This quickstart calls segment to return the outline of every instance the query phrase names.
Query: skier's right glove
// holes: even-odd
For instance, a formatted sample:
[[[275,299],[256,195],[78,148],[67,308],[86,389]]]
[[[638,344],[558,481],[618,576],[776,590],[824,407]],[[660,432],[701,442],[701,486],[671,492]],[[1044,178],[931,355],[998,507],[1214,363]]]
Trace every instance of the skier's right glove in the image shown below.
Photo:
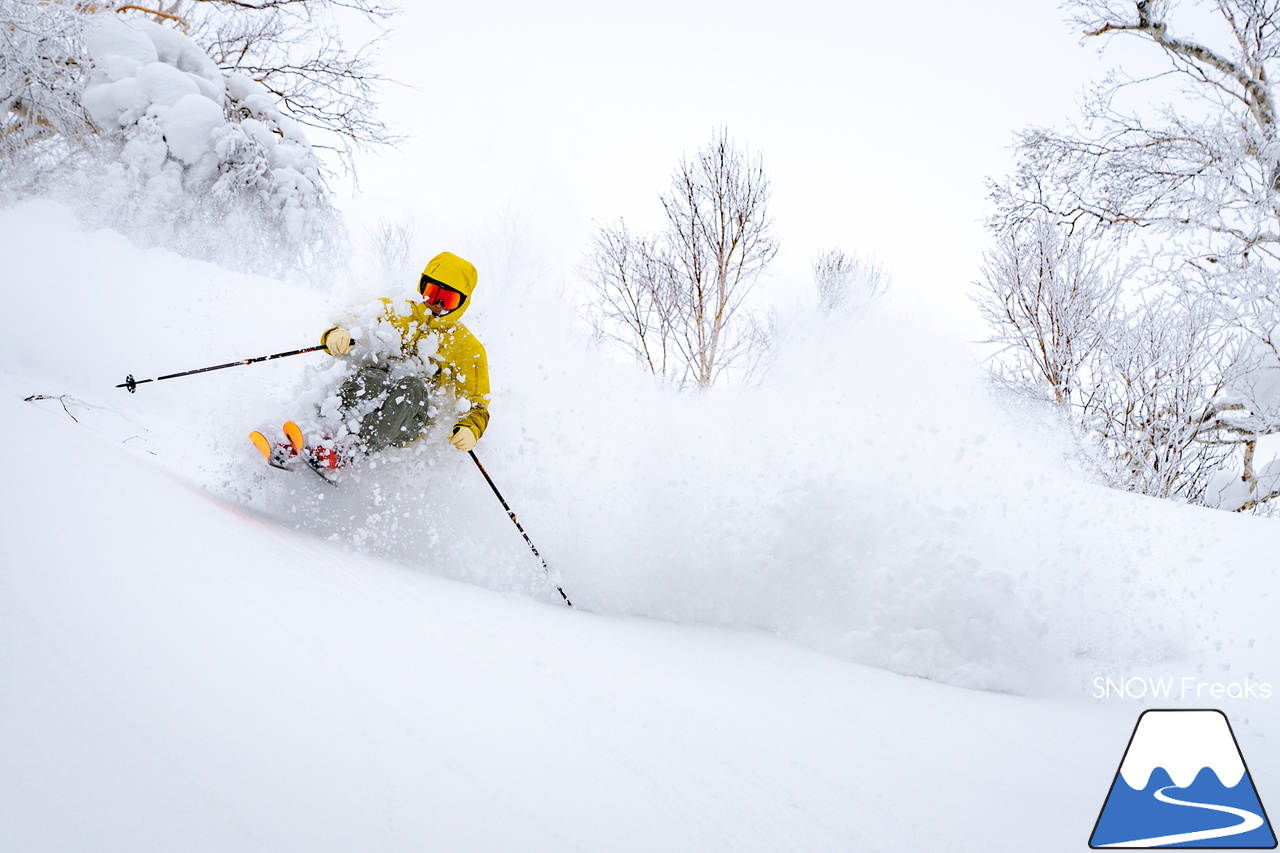
[[[463,425],[456,425],[452,431],[448,442],[456,449],[465,452],[471,451],[476,445],[478,439],[474,431],[468,427]]]
[[[326,352],[332,355],[343,355],[351,351],[353,345],[351,336],[349,332],[339,327],[334,327],[325,331],[322,335],[320,341]]]

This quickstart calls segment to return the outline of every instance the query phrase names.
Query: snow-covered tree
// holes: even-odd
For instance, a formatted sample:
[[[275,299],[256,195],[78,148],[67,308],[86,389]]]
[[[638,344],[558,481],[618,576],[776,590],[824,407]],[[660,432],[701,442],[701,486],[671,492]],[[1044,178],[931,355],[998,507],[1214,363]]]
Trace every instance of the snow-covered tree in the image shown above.
[[[1066,5],[1089,39],[1129,38],[1148,42],[1164,62],[1163,72],[1141,80],[1116,70],[1092,91],[1084,104],[1085,124],[1066,133],[1037,127],[1024,132],[1019,139],[1019,166],[1011,192],[1001,200],[1012,213],[1041,207],[1081,226],[1142,226],[1176,236],[1183,247],[1193,243],[1208,256],[1241,256],[1251,248],[1271,254],[1280,244],[1280,230],[1276,228],[1278,174],[1277,115],[1268,80],[1280,46],[1280,17],[1275,0],[1218,0],[1205,4],[1178,3],[1173,0],[1071,0]],[[1206,38],[1179,31],[1171,17],[1180,7],[1208,6],[1212,20],[1196,22]]]
[[[383,81],[369,55],[378,38],[351,49],[348,35],[354,22],[378,28],[398,10],[394,4],[377,0],[179,0],[164,11],[190,23],[190,35],[224,72],[234,72],[255,80],[274,98],[282,111],[309,130],[322,132],[346,157],[354,147],[390,142],[395,138],[376,112],[376,93]]]
[[[326,169],[303,129],[304,122],[324,127],[323,111],[299,96],[266,84],[279,78],[250,63],[270,44],[269,31],[232,61],[221,64],[185,32],[196,9],[217,0],[174,4],[155,9],[120,3],[91,4],[43,0],[0,0],[0,191],[11,197],[42,193],[70,201],[94,224],[110,224],[147,243],[162,243],[196,256],[257,268],[287,267],[325,250],[336,223],[325,181]],[[231,5],[278,20],[292,4],[264,2]]]
[[[1280,327],[1270,333],[1244,342],[1232,363],[1232,369],[1222,388],[1211,401],[1199,423],[1199,440],[1225,446],[1243,446],[1242,461],[1239,471],[1223,471],[1206,489],[1206,503],[1234,511],[1250,509],[1280,497],[1280,461],[1267,462],[1261,470],[1256,469],[1254,460],[1259,439],[1280,432],[1280,351],[1276,348],[1280,340]]]
[[[1080,408],[1089,394],[1093,379],[1087,375],[1090,359],[1115,335],[1117,306],[1122,279],[1092,244],[1045,214],[1014,224],[997,231],[995,247],[987,253],[975,302],[992,331],[990,342],[999,347],[993,362],[997,377],[1007,384],[1049,400],[1060,409]]]
[[[1233,390],[1241,376],[1254,374],[1249,361],[1280,323],[1280,130],[1270,81],[1280,68],[1280,3],[1275,0],[1215,0],[1201,4],[1168,0],[1070,0],[1065,5],[1087,40],[1125,39],[1151,48],[1146,54],[1130,54],[1129,63],[1157,61],[1139,71],[1116,70],[1093,89],[1084,105],[1084,122],[1068,131],[1032,128],[1019,136],[1016,174],[994,193],[999,209],[995,230],[1006,235],[1045,222],[1064,230],[1087,251],[1114,264],[1124,257],[1129,275],[1110,318],[1095,311],[1089,291],[1069,297],[1062,317],[1086,321],[1072,330],[1074,348],[1067,359],[1105,357],[1094,375],[1096,399],[1107,401],[1107,417],[1092,426],[1130,477],[1126,487],[1220,504],[1205,490],[1214,468],[1234,459],[1243,461],[1242,483],[1250,480],[1253,448],[1262,425],[1255,417],[1246,433],[1227,428],[1242,404]],[[1008,337],[1011,319],[989,304],[999,340]],[[1280,397],[1251,401],[1249,412],[1280,408]],[[1169,443],[1163,451],[1138,452],[1136,448],[1157,439]],[[1056,344],[1049,333],[1043,353],[1052,362]],[[1191,452],[1187,436],[1201,443],[1203,452]],[[1175,476],[1170,465],[1186,465],[1185,476]]]
[[[1182,294],[1151,300],[1129,309],[1113,321],[1110,333],[1090,356],[1093,381],[1080,415],[1088,450],[1111,486],[1157,497],[1204,503],[1209,483],[1227,460],[1230,448],[1204,441],[1199,422],[1220,390],[1230,368],[1232,342],[1217,332],[1211,304]]]
[[[88,68],[79,35],[88,20],[115,11],[128,18],[152,20],[178,29],[191,38],[223,72],[236,72],[261,84],[288,116],[306,127],[327,133],[342,148],[391,141],[391,134],[376,113],[375,92],[383,80],[368,57],[372,43],[350,50],[343,36],[344,25],[356,20],[378,25],[397,11],[393,5],[372,0],[185,0],[161,4],[133,4],[118,0],[90,3],[73,0],[0,0],[0,54],[5,60],[0,72],[6,109],[1,121],[8,131],[53,127],[68,133],[82,127],[67,117],[80,117],[77,81]]]
[[[73,137],[91,130],[90,120],[79,103],[88,62],[83,44],[84,12],[72,4],[31,0],[0,0],[0,166],[10,170],[15,154],[29,150],[38,141],[56,136]]]
[[[989,341],[998,347],[991,359],[993,376],[1006,388],[1049,404],[1083,456],[1111,486],[1157,496],[1199,500],[1225,454],[1222,448],[1203,441],[1201,422],[1224,372],[1226,339],[1216,330],[1204,300],[1192,301],[1180,290],[1146,293],[1145,300],[1128,306],[1123,298],[1123,276],[1104,246],[1043,213],[998,231],[996,247],[987,254],[976,302],[993,333]]]
[[[750,370],[768,345],[769,335],[765,325],[744,305],[750,290],[779,249],[768,207],[771,188],[759,157],[736,145],[724,128],[692,160],[682,159],[674,173],[669,191],[661,197],[668,224],[658,235],[635,235],[622,224],[615,228],[601,228],[581,273],[594,288],[593,320],[601,336],[619,342],[650,370],[679,384],[707,388],[732,368]]]

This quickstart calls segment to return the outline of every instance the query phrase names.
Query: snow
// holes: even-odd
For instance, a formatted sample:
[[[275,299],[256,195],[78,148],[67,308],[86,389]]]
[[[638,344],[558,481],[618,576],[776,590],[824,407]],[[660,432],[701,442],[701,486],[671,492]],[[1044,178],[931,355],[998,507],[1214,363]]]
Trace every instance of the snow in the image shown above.
[[[61,180],[41,191],[71,206],[86,225],[115,227],[142,245],[180,247],[188,256],[204,257],[244,269],[280,271],[305,262],[322,262],[317,249],[338,234],[320,161],[298,123],[288,115],[262,85],[240,74],[226,74],[189,38],[173,28],[138,17],[103,11],[85,14],[84,53],[73,61],[88,68],[78,99],[98,131],[71,154]]]
[[[189,94],[178,99],[170,109],[158,114],[168,146],[174,157],[189,165],[197,164],[208,151],[215,130],[224,124],[221,107],[198,94]]]
[[[36,441],[45,432],[85,462],[56,469],[31,456],[10,471],[31,513],[82,519],[59,537],[23,535],[6,512],[5,624],[10,638],[1,708],[0,833],[18,849],[348,850],[797,849],[903,849],[900,838],[937,833],[994,794],[1045,804],[1018,823],[1025,832],[1057,806],[1049,783],[1028,794],[1019,779],[993,771],[1025,749],[1048,762],[1054,749],[1035,730],[1010,733],[988,723],[990,712],[1032,716],[1106,752],[1107,741],[1041,701],[962,692],[847,665],[762,636],[598,616],[487,593],[333,548],[280,529],[139,462],[136,454],[9,399],[2,414],[17,438]],[[952,749],[955,727],[973,731],[964,752],[984,762],[981,785],[958,791],[899,754],[905,741],[936,752]],[[1100,794],[1082,785],[1056,826],[1084,825]],[[933,808],[927,815],[894,791],[914,791]]]
[[[138,65],[156,62],[161,58],[155,42],[156,28],[147,28],[146,24],[136,22],[132,26],[119,15],[109,14],[95,17],[93,25],[85,28],[83,36],[85,44],[91,55],[106,61],[130,60]]]
[[[367,282],[282,282],[135,246],[113,231],[80,232],[67,209],[44,201],[0,211],[7,333],[0,337],[0,423],[8,453],[0,513],[0,836],[17,849],[64,850],[1078,850],[1084,846],[1143,701],[1094,698],[1095,677],[1276,682],[1275,522],[1159,502],[1088,486],[1060,468],[1053,437],[1015,424],[987,398],[966,351],[885,315],[829,321],[791,316],[776,368],[760,387],[677,396],[583,343],[571,313],[548,284],[486,278],[486,257],[468,325],[488,347],[495,390],[491,428],[476,450],[577,607],[566,608],[470,461],[435,436],[350,472],[340,488],[266,468],[245,438],[321,404],[344,365],[320,353],[118,390],[114,384],[313,344],[320,332],[385,292]],[[1225,707],[1265,803],[1280,772],[1275,699],[1221,698],[1199,691],[1159,700],[1175,707]]]

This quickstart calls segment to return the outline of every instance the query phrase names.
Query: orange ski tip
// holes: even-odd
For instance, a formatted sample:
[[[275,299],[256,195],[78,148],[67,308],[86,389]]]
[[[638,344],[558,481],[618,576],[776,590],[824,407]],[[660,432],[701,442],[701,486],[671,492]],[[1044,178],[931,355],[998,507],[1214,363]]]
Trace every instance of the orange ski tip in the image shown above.
[[[260,432],[254,431],[249,434],[250,440],[259,451],[265,459],[269,460],[271,453],[271,446],[269,440]]]
[[[301,453],[305,445],[303,434],[299,426],[294,421],[287,421],[283,427],[284,434],[289,441],[295,454]]]

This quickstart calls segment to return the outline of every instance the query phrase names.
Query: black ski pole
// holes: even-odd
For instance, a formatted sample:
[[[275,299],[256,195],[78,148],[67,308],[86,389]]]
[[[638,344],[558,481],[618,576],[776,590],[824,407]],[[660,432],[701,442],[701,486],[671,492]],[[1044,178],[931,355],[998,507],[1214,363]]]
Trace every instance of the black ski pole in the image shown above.
[[[506,511],[511,520],[522,535],[532,551],[540,560],[546,573],[550,578],[550,570],[545,560],[541,556],[525,531],[518,521],[516,516],[501,494],[476,455],[472,450],[469,454]],[[569,607],[573,605],[562,588],[557,584],[556,589]]]
[[[126,388],[131,393],[135,393],[137,386],[141,384],[197,374],[227,368],[255,363],[290,356],[318,351],[326,348],[324,344],[292,351],[263,356],[161,376],[149,379],[135,380],[132,374],[127,375],[125,383],[117,384],[117,388]]]

